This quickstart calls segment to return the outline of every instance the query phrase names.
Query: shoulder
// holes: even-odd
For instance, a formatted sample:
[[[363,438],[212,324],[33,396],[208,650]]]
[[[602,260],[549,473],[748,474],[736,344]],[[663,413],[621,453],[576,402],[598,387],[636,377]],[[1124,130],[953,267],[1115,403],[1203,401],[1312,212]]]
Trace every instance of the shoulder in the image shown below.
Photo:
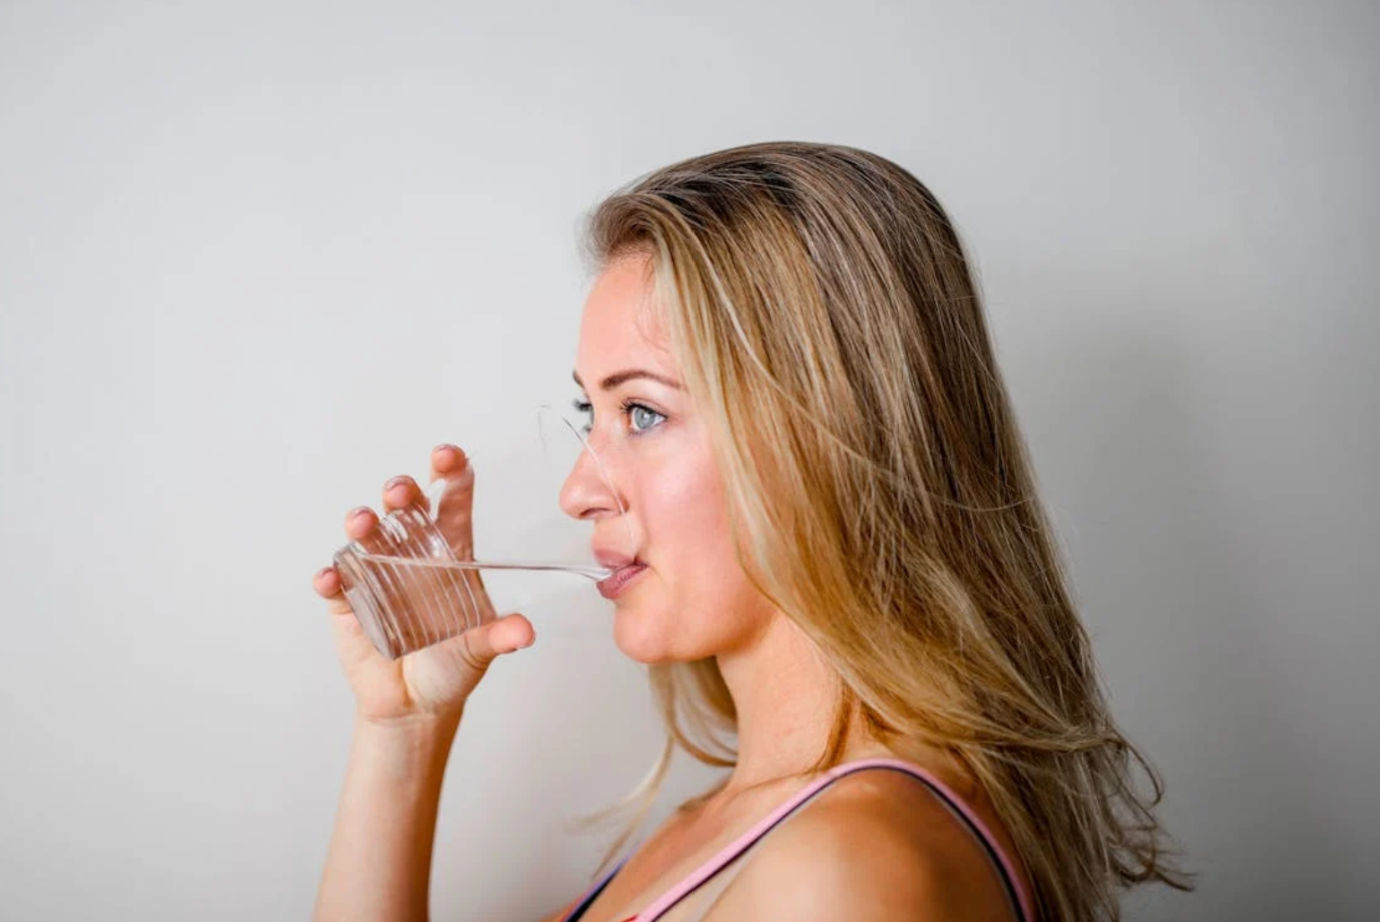
[[[913,778],[896,772],[866,771],[839,778],[761,841],[709,919],[715,922],[734,922],[738,919],[820,922],[842,918],[864,922],[903,918],[932,922],[956,920],[1010,920],[1001,884],[983,850],[937,798]]]

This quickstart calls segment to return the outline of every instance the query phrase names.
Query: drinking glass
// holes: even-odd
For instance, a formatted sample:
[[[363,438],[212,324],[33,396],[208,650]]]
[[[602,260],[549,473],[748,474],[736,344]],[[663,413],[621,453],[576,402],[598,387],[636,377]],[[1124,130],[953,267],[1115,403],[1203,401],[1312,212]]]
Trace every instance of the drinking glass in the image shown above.
[[[462,473],[433,481],[420,502],[388,512],[371,533],[340,548],[333,558],[346,597],[365,634],[384,657],[392,659],[461,634],[514,609],[521,590],[531,590],[533,581],[565,574],[563,585],[606,579],[618,570],[598,563],[590,548],[592,524],[574,520],[561,509],[561,493],[579,477],[579,489],[607,491],[602,495],[620,516],[607,530],[618,542],[614,552],[633,559],[632,534],[607,466],[573,420],[544,404],[538,411],[535,431],[508,440],[502,451],[467,450],[468,468]],[[492,595],[483,572],[510,571],[523,575],[520,583],[504,580],[504,592]],[[477,536],[498,553],[476,557]]]

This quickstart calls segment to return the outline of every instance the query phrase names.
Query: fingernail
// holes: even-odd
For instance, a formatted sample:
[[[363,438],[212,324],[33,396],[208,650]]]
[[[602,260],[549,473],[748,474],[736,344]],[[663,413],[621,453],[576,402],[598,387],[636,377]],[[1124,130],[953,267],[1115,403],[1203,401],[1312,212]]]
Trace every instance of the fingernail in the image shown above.
[[[453,457],[446,460],[453,461],[457,459],[462,460],[466,457],[464,453],[459,447],[446,443],[437,446],[433,451],[437,453],[444,452],[449,452]]]
[[[396,487],[407,483],[409,479],[406,475],[399,475],[387,481],[385,485],[385,490],[390,491]]]
[[[327,566],[318,571],[315,575],[315,579],[319,579],[331,572],[332,568],[331,566]]]
[[[360,506],[350,511],[350,518],[352,519],[357,518],[364,514],[369,512],[370,510],[368,506]]]

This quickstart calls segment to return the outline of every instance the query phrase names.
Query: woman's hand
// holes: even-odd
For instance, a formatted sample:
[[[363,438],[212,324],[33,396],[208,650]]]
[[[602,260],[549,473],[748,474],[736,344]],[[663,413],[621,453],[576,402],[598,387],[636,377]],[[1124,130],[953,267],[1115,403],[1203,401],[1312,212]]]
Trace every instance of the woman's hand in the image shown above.
[[[464,703],[496,657],[530,645],[536,639],[533,627],[523,615],[514,613],[498,619],[475,569],[467,573],[481,609],[481,624],[457,636],[391,660],[379,653],[365,634],[342,591],[340,575],[332,565],[318,572],[313,579],[314,590],[327,600],[340,660],[355,695],[358,716],[379,723],[410,723],[419,718],[459,718]],[[435,520],[459,559],[473,559],[472,513],[474,472],[461,449],[442,444],[431,453],[431,482],[444,477],[450,482],[441,497]],[[386,482],[383,494],[384,513],[415,503],[426,509],[428,500],[414,480],[404,475]],[[346,516],[345,533],[369,549],[380,519],[367,507],[359,507]]]

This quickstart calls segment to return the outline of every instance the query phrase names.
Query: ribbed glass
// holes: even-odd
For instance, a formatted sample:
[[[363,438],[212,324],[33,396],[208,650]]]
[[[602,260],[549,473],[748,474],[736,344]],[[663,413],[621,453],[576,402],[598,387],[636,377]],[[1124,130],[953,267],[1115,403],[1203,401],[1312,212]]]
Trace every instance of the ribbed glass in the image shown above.
[[[333,556],[344,593],[367,636],[382,655],[392,659],[455,636],[496,618],[478,570],[443,566],[458,562],[443,534],[425,511],[414,505],[394,510],[384,517],[370,537],[372,550],[353,540]]]

